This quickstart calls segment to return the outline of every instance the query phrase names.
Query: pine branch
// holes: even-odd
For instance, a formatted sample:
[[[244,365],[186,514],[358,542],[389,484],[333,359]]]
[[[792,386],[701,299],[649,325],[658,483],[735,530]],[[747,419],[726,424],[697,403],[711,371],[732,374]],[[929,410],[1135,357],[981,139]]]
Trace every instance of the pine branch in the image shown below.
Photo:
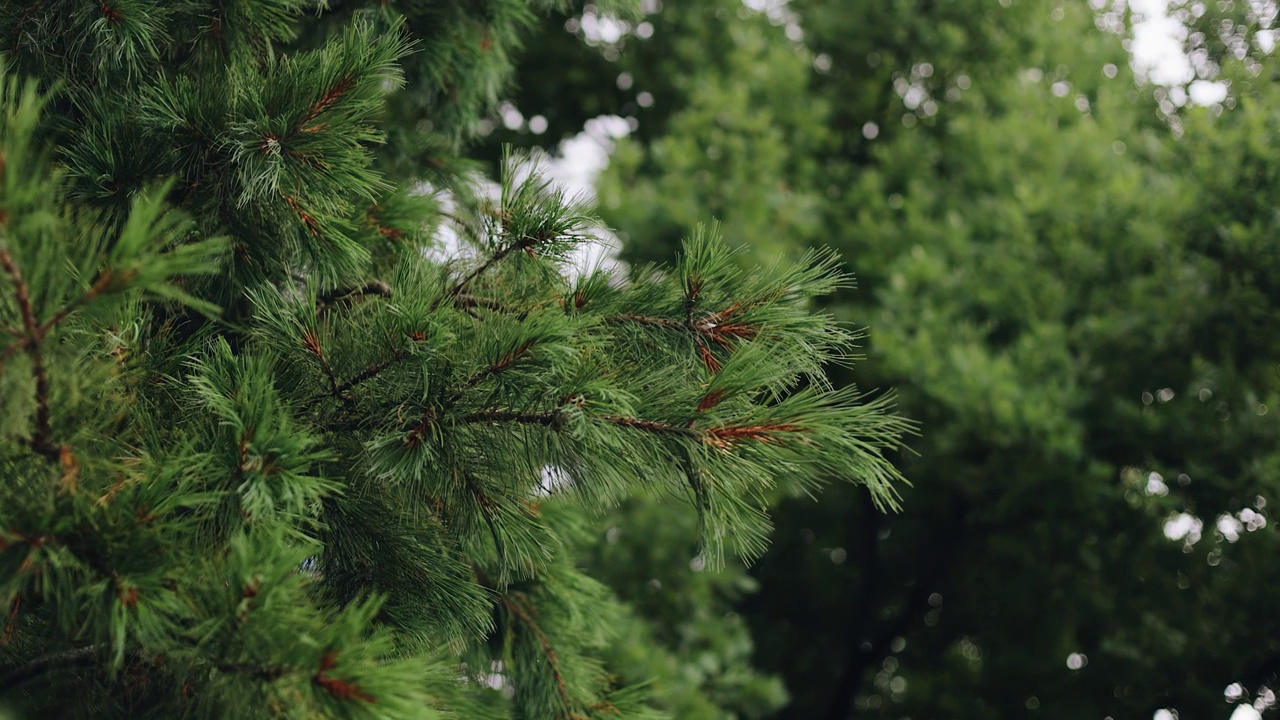
[[[731,339],[748,340],[754,339],[759,334],[759,328],[745,323],[732,321],[735,317],[748,307],[745,303],[736,303],[721,311],[707,314],[701,317],[695,317],[695,302],[702,286],[698,283],[687,291],[685,306],[687,316],[683,321],[667,318],[626,313],[606,318],[606,323],[617,324],[629,322],[647,326],[690,332],[693,336],[699,357],[712,373],[718,373],[723,365],[712,351],[708,341],[726,350],[732,349]]]
[[[91,667],[97,664],[102,649],[98,644],[85,647],[72,649],[39,657],[0,675],[0,690],[9,691],[53,671]]]
[[[346,381],[337,384],[333,391],[343,396],[356,386],[373,378],[400,360],[408,357],[408,353],[402,348],[397,348],[392,352],[392,357],[384,361],[368,365],[364,370]]]
[[[337,399],[345,404],[349,404],[352,399],[340,391],[340,382],[320,343],[318,336],[312,330],[307,330],[303,337],[303,347],[317,359],[329,380],[331,393]]]
[[[98,297],[115,283],[126,282],[131,279],[127,273],[122,277],[118,277],[116,272],[108,267],[100,273],[92,286],[83,294],[59,310],[41,326],[41,340],[55,327],[59,325],[70,313]]]
[[[535,345],[535,341],[531,340],[524,343],[511,352],[505,355],[495,363],[487,367],[466,380],[463,385],[464,388],[471,388],[488,378],[502,372],[510,367]]]
[[[758,442],[762,444],[775,444],[781,441],[780,435],[805,433],[806,429],[799,425],[783,423],[731,426],[720,426],[702,429],[676,425],[662,421],[622,416],[604,415],[594,418],[614,425],[659,435],[682,437],[696,440],[720,449],[726,450],[745,441]],[[461,419],[465,423],[509,423],[544,426],[560,430],[567,418],[562,409],[542,412],[527,412],[495,409],[478,410],[465,416]]]
[[[522,241],[516,241],[500,249],[493,254],[483,263],[474,269],[460,280],[446,292],[446,297],[457,298],[469,283],[487,271],[522,245]]]
[[[499,597],[501,603],[505,606],[530,629],[538,640],[547,659],[557,685],[558,694],[567,708],[571,708],[573,704],[568,694],[566,682],[560,668],[559,662],[553,646],[550,640],[542,630],[529,611],[531,607],[527,610],[507,596],[503,595]]]
[[[113,269],[108,268],[101,272],[94,284],[86,292],[58,310],[53,316],[38,326],[35,334],[36,342],[41,342],[73,312],[100,296],[115,283],[128,281],[129,277],[120,278]],[[0,355],[0,372],[2,372],[4,363],[18,352],[28,349],[32,343],[32,336],[27,330],[24,315],[24,328],[5,326],[5,330],[19,339],[7,347]],[[8,255],[7,251],[1,251],[3,255]],[[14,262],[14,271],[18,270]],[[13,259],[9,254],[10,263]],[[8,271],[8,264],[4,265]]]
[[[679,427],[665,422],[628,417],[614,416],[601,416],[600,419],[618,426],[639,430],[655,434],[693,437],[697,437],[697,432],[687,427]]]
[[[618,324],[628,322],[633,322],[638,324],[678,330],[682,330],[688,327],[687,323],[666,318],[639,315],[628,313],[623,314],[606,318],[605,322],[613,324]]]
[[[321,294],[317,298],[317,310],[322,311],[328,307],[342,301],[359,297],[376,296],[387,298],[391,297],[391,289],[387,283],[375,279],[359,287],[337,288]]]
[[[522,235],[494,252],[480,265],[475,268],[461,279],[445,293],[447,297],[456,298],[461,294],[468,284],[515,251],[523,250],[532,255],[535,246],[548,241],[551,237],[542,230],[538,230],[534,235]],[[504,226],[503,231],[507,232],[504,219]]]
[[[544,426],[559,430],[567,419],[562,408],[544,412],[526,412],[495,409],[487,409],[471,413],[463,417],[463,423],[509,423]],[[679,427],[664,422],[637,418],[614,416],[599,416],[598,419],[619,426],[657,434],[696,437],[697,433],[691,429]]]
[[[493,511],[493,503],[484,491],[482,485],[470,474],[464,471],[459,472],[455,467],[455,480],[460,475],[461,479],[475,499],[487,526],[495,545],[495,549],[498,554],[500,568],[505,568],[507,555],[505,544],[499,531],[497,520]]]
[[[5,645],[9,643],[15,630],[21,606],[22,595],[16,593],[13,600],[12,599],[10,610],[3,633],[0,633],[0,645]]]
[[[323,125],[307,125],[333,104],[344,94],[348,91],[355,82],[353,75],[348,74],[340,78],[338,82],[315,103],[311,107],[306,115],[297,126],[298,130],[293,131],[310,132],[316,132],[323,128]]]
[[[472,307],[479,307],[500,312],[508,313],[527,312],[527,310],[518,310],[491,298],[486,298],[465,293],[461,293],[455,297],[455,302],[461,307],[469,308]]]
[[[35,431],[29,443],[33,451],[53,461],[58,461],[60,450],[53,445],[52,438],[49,381],[40,344],[46,331],[36,321],[29,295],[28,287],[8,248],[0,249],[0,264],[10,276],[14,286],[15,296],[22,320],[26,351],[32,363],[32,372],[36,385],[36,410]],[[11,353],[6,352],[6,359]]]
[[[329,676],[328,672],[336,666],[337,651],[331,649],[326,651],[322,657],[319,670],[312,677],[313,683],[322,688],[336,698],[345,700],[354,699],[372,704],[376,703],[376,699],[356,683]]]
[[[546,412],[526,412],[492,409],[488,409],[471,413],[463,417],[462,422],[467,423],[510,423],[545,426],[554,428],[563,422],[564,417],[560,409]]]

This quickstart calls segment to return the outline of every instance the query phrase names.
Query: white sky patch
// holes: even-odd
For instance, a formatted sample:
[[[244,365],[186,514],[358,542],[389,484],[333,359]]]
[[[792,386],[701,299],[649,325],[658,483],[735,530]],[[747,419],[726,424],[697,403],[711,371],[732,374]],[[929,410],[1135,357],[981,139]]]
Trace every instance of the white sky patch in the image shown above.
[[[1187,28],[1168,14],[1168,0],[1129,0],[1129,5],[1134,14],[1131,50],[1135,72],[1159,85],[1184,85],[1194,79],[1195,75],[1190,60],[1183,50],[1182,44],[1186,37]]]
[[[1247,704],[1241,704],[1236,706],[1235,710],[1230,717],[1230,720],[1261,720],[1262,716],[1260,712],[1251,705]]]
[[[618,116],[601,116],[588,121],[583,131],[561,143],[557,156],[548,158],[546,162],[547,173],[563,190],[571,195],[594,198],[594,189],[597,176],[605,167],[616,140],[630,133],[631,127],[626,119]],[[609,269],[617,265],[616,256],[620,248],[620,243],[615,235],[606,228],[596,228],[597,243],[583,244],[571,259],[572,273],[590,272],[599,268]]]
[[[535,489],[534,495],[540,497],[550,496],[558,490],[572,485],[572,477],[565,469],[551,465],[543,466],[541,480]]]
[[[618,42],[630,29],[626,23],[606,15],[602,15],[592,12],[587,12],[582,15],[580,22],[580,28],[585,38],[593,44],[613,44]]]
[[[1169,518],[1165,523],[1163,529],[1165,536],[1171,540],[1184,540],[1189,544],[1194,544],[1199,541],[1203,530],[1203,521],[1199,518],[1188,513],[1178,513]]]
[[[743,0],[743,4],[753,11],[766,14],[775,24],[781,24],[793,19],[793,17],[787,8],[787,0]]]
[[[1129,0],[1129,7],[1133,10],[1132,41],[1130,47],[1132,67],[1139,78],[1145,78],[1158,85],[1175,88],[1182,92],[1183,86],[1191,102],[1204,106],[1214,105],[1227,98],[1228,90],[1226,83],[1197,79],[1191,60],[1183,49],[1183,43],[1187,37],[1187,28],[1175,18],[1169,15],[1169,0]],[[1274,40],[1269,35],[1264,39],[1259,32],[1260,45]],[[1184,104],[1175,100],[1175,106]]]
[[[1216,529],[1228,542],[1233,543],[1237,541],[1244,526],[1237,518],[1229,514],[1223,514],[1218,517],[1216,524]]]
[[[531,157],[555,187],[569,196],[594,200],[594,185],[599,172],[605,167],[616,140],[629,134],[631,127],[626,119],[616,116],[601,116],[588,121],[583,132],[562,142],[556,156],[536,150]],[[617,266],[616,255],[621,246],[616,236],[606,228],[593,228],[594,242],[583,242],[570,257],[566,271],[570,277],[600,269],[611,269]],[[442,263],[475,254],[474,248],[463,242],[452,222],[442,222],[436,229],[432,243],[423,250],[425,256],[435,262]],[[520,124],[513,118],[520,112],[508,102],[499,107],[507,126]],[[497,183],[485,179],[480,182],[481,192],[496,201],[500,189]],[[441,199],[443,210],[452,213],[456,209],[450,197],[443,193]],[[517,181],[522,181],[532,168],[532,164],[516,169]]]
[[[1225,83],[1198,80],[1191,83],[1188,89],[1191,101],[1199,105],[1212,105],[1223,101],[1227,97],[1228,89]]]

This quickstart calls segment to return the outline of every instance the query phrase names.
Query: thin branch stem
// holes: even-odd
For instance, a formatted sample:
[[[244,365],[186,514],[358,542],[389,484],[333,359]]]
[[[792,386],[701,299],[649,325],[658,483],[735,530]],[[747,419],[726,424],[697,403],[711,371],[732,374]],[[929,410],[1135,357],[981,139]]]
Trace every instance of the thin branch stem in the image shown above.
[[[371,364],[362,371],[346,381],[340,383],[333,389],[336,393],[343,395],[358,385],[375,377],[389,367],[408,355],[403,348],[397,348],[393,353],[391,358],[381,362]]]
[[[10,690],[53,671],[61,669],[71,669],[92,666],[102,651],[99,645],[91,645],[86,647],[72,649],[39,657],[0,675],[0,689]]]
[[[75,310],[90,302],[105,292],[113,282],[118,280],[114,271],[109,268],[102,271],[92,286],[80,296],[59,310],[40,327],[40,339],[42,340],[52,329],[58,325]]]
[[[463,417],[463,423],[512,423],[556,427],[563,419],[562,413],[557,410],[545,412],[526,412],[491,409],[473,412]]]
[[[375,279],[359,287],[338,288],[322,294],[317,297],[317,304],[319,309],[323,309],[340,301],[356,297],[362,297],[374,295],[382,297],[391,297],[391,289],[387,283]]]
[[[619,324],[627,322],[633,322],[639,324],[677,330],[684,330],[689,328],[689,325],[684,322],[674,320],[667,318],[638,315],[629,313],[626,313],[621,315],[608,317],[605,321],[612,324]]]
[[[524,343],[514,350],[504,356],[495,363],[476,373],[465,381],[463,387],[467,389],[472,388],[489,377],[502,373],[523,356],[536,344],[531,340]]]
[[[0,264],[11,277],[25,335],[25,349],[32,363],[32,372],[36,385],[36,416],[34,433],[30,443],[32,450],[55,462],[59,456],[58,448],[54,447],[52,437],[49,381],[40,344],[47,331],[37,324],[30,299],[28,287],[17,264],[7,248],[0,250]],[[6,349],[5,359],[13,353]]]
[[[549,639],[534,619],[529,611],[503,594],[500,598],[500,602],[505,606],[531,630],[539,642],[547,659],[557,685],[558,693],[563,703],[568,707],[572,707],[573,703],[568,695],[566,682],[561,672],[557,656]]]
[[[482,264],[474,269],[460,280],[446,292],[448,297],[457,298],[470,282],[481,275],[520,246],[520,242],[513,242],[492,255]]]
[[[518,310],[505,305],[499,301],[465,293],[460,293],[455,298],[455,302],[462,307],[479,307],[500,312],[514,313]]]
[[[686,300],[687,315],[685,321],[627,313],[606,318],[606,322],[614,324],[630,322],[642,325],[688,332],[692,334],[699,357],[712,373],[719,372],[722,364],[713,351],[708,341],[727,351],[731,349],[730,339],[749,340],[757,336],[759,328],[739,322],[727,322],[744,307],[740,304],[735,304],[722,311],[695,318],[693,301]],[[690,296],[696,299],[696,293]]]
[[[507,560],[506,546],[499,529],[498,521],[493,509],[493,502],[485,492],[481,483],[472,475],[464,470],[461,471],[454,467],[455,480],[460,477],[474,498],[493,540],[502,571],[505,575]]]
[[[319,337],[313,332],[309,330],[304,333],[303,344],[305,349],[317,358],[330,383],[331,394],[346,405],[352,401],[339,390],[340,382],[320,343]]]
[[[526,412],[495,409],[487,409],[471,413],[463,417],[463,423],[512,423],[543,426],[560,429],[566,418],[563,409],[540,412]],[[716,438],[690,428],[677,426],[666,422],[639,418],[606,415],[595,418],[617,426],[662,435],[668,435],[707,440]]]
[[[629,428],[662,435],[672,435],[698,438],[699,433],[691,428],[675,426],[666,422],[619,416],[601,416],[599,419],[621,427]]]

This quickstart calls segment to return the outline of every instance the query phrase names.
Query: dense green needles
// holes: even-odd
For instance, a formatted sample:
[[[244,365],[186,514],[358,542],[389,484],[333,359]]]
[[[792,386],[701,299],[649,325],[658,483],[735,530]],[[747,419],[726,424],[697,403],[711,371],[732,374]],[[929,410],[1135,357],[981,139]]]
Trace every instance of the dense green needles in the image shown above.
[[[824,367],[850,361],[856,335],[808,303],[846,283],[833,256],[819,252],[794,265],[743,274],[713,230],[693,235],[676,266],[619,273],[569,270],[568,259],[599,226],[589,207],[559,192],[522,157],[507,158],[495,198],[481,191],[461,149],[507,80],[512,50],[541,7],[511,0],[394,3],[179,2],[8,2],[0,11],[0,49],[6,64],[0,112],[0,707],[24,717],[412,717],[565,719],[654,717],[642,691],[622,686],[598,657],[627,612],[604,586],[578,569],[572,552],[592,517],[638,494],[672,496],[667,512],[699,517],[702,560],[714,568],[726,554],[759,555],[770,527],[763,508],[775,489],[804,492],[829,479],[864,483],[883,506],[895,505],[897,474],[885,457],[908,427],[879,400],[827,385]],[[433,261],[443,226],[460,237],[455,261]]]

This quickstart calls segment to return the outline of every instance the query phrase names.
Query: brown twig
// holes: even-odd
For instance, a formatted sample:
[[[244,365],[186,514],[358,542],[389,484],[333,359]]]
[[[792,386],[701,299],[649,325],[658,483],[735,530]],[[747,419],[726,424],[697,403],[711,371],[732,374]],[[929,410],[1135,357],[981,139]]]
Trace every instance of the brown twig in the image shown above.
[[[507,559],[506,547],[499,529],[498,519],[494,509],[494,503],[485,492],[482,484],[472,475],[455,467],[454,469],[455,483],[459,478],[465,484],[475,500],[493,540],[498,557],[500,566],[505,570]]]
[[[14,598],[11,604],[9,615],[3,632],[0,636],[0,645],[8,644],[16,627],[17,622],[21,605],[21,595],[15,594]]]
[[[41,340],[51,330],[62,322],[70,313],[98,297],[111,287],[112,283],[127,282],[137,272],[126,272],[122,273],[107,267],[100,273],[92,286],[82,295],[59,310],[41,326]]]
[[[48,378],[40,344],[44,336],[44,332],[36,321],[30,299],[28,287],[9,250],[0,248],[0,264],[11,277],[25,335],[25,349],[32,363],[32,372],[36,385],[36,415],[35,428],[30,444],[34,451],[53,461],[59,460],[59,449],[54,446],[52,440],[51,415]],[[13,354],[6,351],[6,356]]]
[[[521,246],[521,242],[514,242],[502,248],[489,257],[486,261],[466,275],[447,291],[446,295],[451,298],[457,298],[471,281],[478,277],[515,250]]]
[[[312,330],[304,331],[303,342],[304,348],[318,360],[328,379],[332,395],[344,403],[348,403],[352,400],[340,390],[340,382],[325,353],[318,337]]]
[[[692,436],[697,433],[689,428],[679,427],[665,422],[638,418],[615,416],[601,416],[600,419],[615,425],[644,431],[656,434],[665,434],[683,436]]]
[[[346,300],[358,297],[372,296],[391,297],[391,289],[387,283],[375,279],[359,287],[338,288],[321,294],[317,297],[317,307],[321,310],[340,301]]]
[[[489,409],[473,412],[463,417],[463,423],[512,423],[543,426],[559,429],[567,419],[562,407],[555,410],[542,412],[526,412],[495,409]],[[605,415],[596,419],[618,426],[661,435],[671,435],[702,439],[703,435],[700,431],[685,427],[680,427],[666,422],[632,417]]]
[[[689,332],[693,334],[697,353],[710,372],[717,373],[723,365],[708,342],[727,350],[731,348],[730,339],[751,340],[758,335],[759,329],[751,325],[732,320],[746,307],[738,302],[722,311],[705,315],[699,318],[694,316],[694,305],[701,285],[690,286],[686,299],[686,319],[682,321],[667,318],[626,313],[606,318],[606,322],[614,324],[629,322],[649,326]]]
[[[33,659],[25,664],[0,675],[0,689],[10,690],[54,670],[71,669],[96,663],[102,647],[95,645],[85,647],[53,653]]]
[[[331,677],[327,673],[336,666],[337,652],[334,650],[327,650],[322,657],[319,670],[312,677],[313,683],[327,691],[333,696],[340,699],[356,699],[372,704],[376,702],[375,698],[356,683]]]
[[[547,659],[557,685],[558,692],[562,701],[570,709],[573,703],[568,694],[566,683],[560,668],[557,656],[549,639],[529,612],[519,604],[513,601],[508,597],[504,595],[500,597],[500,602],[522,621],[533,633],[538,640]]]
[[[743,441],[752,441],[764,444],[773,444],[781,442],[779,435],[801,433],[805,431],[803,427],[792,424],[766,424],[762,425],[713,427],[701,432],[701,441],[720,449],[727,449]]]
[[[683,322],[666,318],[638,315],[630,313],[625,313],[621,315],[612,316],[605,319],[606,323],[617,324],[628,322],[633,322],[638,324],[665,328],[669,329],[682,330],[689,328],[687,324]]]
[[[136,272],[120,272],[109,268],[102,271],[95,282],[85,293],[61,308],[50,318],[38,326],[36,336],[38,342],[42,341],[73,312],[104,293],[113,283],[128,282]],[[10,327],[3,328],[20,339],[7,347],[0,355],[0,367],[17,352],[27,349],[31,344],[31,338],[24,328]]]
[[[499,301],[490,298],[486,298],[465,293],[461,293],[454,298],[457,304],[462,307],[478,307],[501,312],[514,313],[518,310],[505,305]]]
[[[317,126],[307,127],[308,124],[338,100],[341,96],[347,92],[354,83],[354,77],[349,74],[343,76],[329,91],[313,104],[308,113],[297,126],[304,132],[314,132],[321,129]]]
[[[397,348],[392,352],[392,357],[384,361],[370,364],[362,371],[346,381],[337,384],[334,388],[334,392],[344,395],[356,386],[375,377],[398,361],[409,355],[403,348]]]
[[[305,210],[297,197],[291,195],[281,194],[286,203],[295,213],[299,218],[303,225],[312,236],[320,236],[320,226],[315,217]]]
[[[526,412],[492,409],[473,412],[463,417],[463,423],[502,423],[507,422],[521,424],[555,427],[563,421],[563,416],[559,411],[539,412]]]
[[[493,364],[480,371],[465,381],[464,388],[472,388],[489,377],[500,373],[507,369],[523,356],[536,344],[534,340],[529,340],[505,355]]]

